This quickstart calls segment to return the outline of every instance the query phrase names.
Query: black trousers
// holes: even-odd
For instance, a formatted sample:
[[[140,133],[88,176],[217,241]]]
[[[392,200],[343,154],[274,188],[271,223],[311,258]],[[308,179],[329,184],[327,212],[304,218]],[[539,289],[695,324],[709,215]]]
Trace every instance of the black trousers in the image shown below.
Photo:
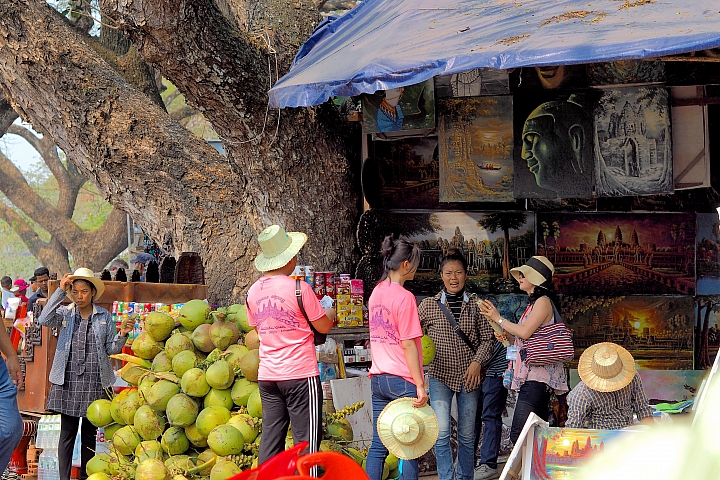
[[[525,381],[519,390],[510,433],[510,440],[515,444],[521,432],[530,413],[534,413],[547,422],[549,416],[548,405],[552,391],[549,386],[545,383],[534,381]]]
[[[63,414],[61,414],[61,428],[58,449],[59,472],[60,480],[70,480],[72,465],[72,461],[75,439],[77,435],[80,418]],[[97,429],[87,418],[83,418],[81,430],[81,460],[80,479],[83,480],[87,479],[86,467],[88,462],[95,454]]]
[[[263,411],[263,429],[258,460],[259,465],[275,455],[285,450],[285,441],[290,423],[292,423],[292,435],[296,444],[303,441],[309,441],[309,448],[305,453],[318,452],[322,434],[321,416],[322,404],[322,391],[319,376],[302,379],[281,381],[258,381]]]

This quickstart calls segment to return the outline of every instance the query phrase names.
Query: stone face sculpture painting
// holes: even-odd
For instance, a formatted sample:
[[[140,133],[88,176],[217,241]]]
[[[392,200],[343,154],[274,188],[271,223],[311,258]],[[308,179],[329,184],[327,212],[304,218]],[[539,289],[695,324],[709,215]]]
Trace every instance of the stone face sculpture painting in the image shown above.
[[[421,83],[368,94],[362,95],[363,123],[363,133],[387,133],[423,129],[435,128],[434,93],[434,85],[432,79]]]
[[[594,132],[595,148],[595,187],[597,196],[612,196],[666,194],[674,192],[672,151],[668,99],[668,91],[663,87],[633,87],[628,88],[604,90],[594,109],[595,128]]]

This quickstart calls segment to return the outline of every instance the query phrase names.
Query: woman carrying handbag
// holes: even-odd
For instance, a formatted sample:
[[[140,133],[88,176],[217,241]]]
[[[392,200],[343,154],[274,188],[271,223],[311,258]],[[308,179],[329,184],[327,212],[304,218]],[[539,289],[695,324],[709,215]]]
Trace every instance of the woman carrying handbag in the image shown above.
[[[525,265],[511,269],[511,274],[519,283],[519,288],[529,295],[529,304],[518,323],[514,324],[502,318],[496,307],[490,301],[482,300],[479,304],[481,313],[504,330],[501,338],[509,334],[514,337],[514,348],[508,347],[508,357],[513,357],[508,369],[513,373],[510,388],[518,392],[517,401],[510,434],[510,441],[516,442],[531,412],[548,421],[548,404],[551,394],[560,395],[569,391],[563,363],[568,358],[567,348],[554,357],[545,358],[540,362],[528,361],[527,352],[537,350],[533,348],[533,342],[544,342],[548,340],[532,336],[540,329],[546,329],[557,321],[561,321],[555,305],[556,301],[552,283],[554,268],[551,262],[544,256],[532,256]],[[561,334],[568,329],[559,326]],[[572,358],[572,349],[570,336],[570,358]]]

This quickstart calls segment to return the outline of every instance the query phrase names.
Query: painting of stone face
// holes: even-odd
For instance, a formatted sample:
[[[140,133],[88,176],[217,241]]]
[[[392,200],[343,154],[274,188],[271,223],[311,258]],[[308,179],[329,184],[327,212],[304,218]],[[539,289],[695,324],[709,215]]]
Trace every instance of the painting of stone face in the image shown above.
[[[663,87],[638,87],[632,88],[605,90],[599,100],[595,109],[595,187],[597,196],[643,195],[673,193],[673,169],[668,100],[668,91]]]
[[[697,257],[696,263],[697,267],[697,294],[702,295],[715,295],[720,294],[720,224],[717,213],[697,213],[696,253]]]
[[[509,76],[505,71],[501,70],[481,68],[455,74],[438,76],[435,77],[435,94],[437,98],[448,97],[468,97],[494,95],[506,95],[510,93],[509,84]]]
[[[438,189],[439,169],[437,136],[389,141],[376,141],[369,144],[369,158],[363,163],[362,178],[363,193],[368,203],[375,208],[405,208],[412,209],[435,208],[438,204]]]
[[[695,300],[695,369],[706,369],[712,366],[720,346],[720,296],[714,295],[712,296],[698,296]]]
[[[601,296],[585,297],[564,296],[560,305],[564,322],[574,331],[575,360],[568,365],[576,369],[577,361],[588,346],[603,342],[613,342],[626,348],[633,356],[638,368],[653,370],[684,370],[693,368],[693,331],[694,325],[693,298],[689,296],[635,296],[605,297]]]
[[[657,60],[652,62],[640,60],[624,60],[604,63],[595,63],[587,65],[587,74],[590,85],[610,85],[633,84],[665,82],[665,75],[664,62]]]
[[[513,141],[512,96],[495,96],[469,99],[445,99],[439,103],[439,116],[440,198],[440,202],[458,202],[513,201]]]
[[[641,214],[538,213],[537,219],[538,231],[538,255],[545,255],[555,265],[554,286],[560,292],[566,294],[587,295],[589,291],[597,295],[615,295],[619,292],[630,294],[678,294],[691,295],[695,293],[695,214],[673,213]]]
[[[587,80],[586,65],[581,65],[549,66],[531,67],[527,67],[515,69],[510,75],[510,83],[512,91],[524,91],[575,90],[583,88],[587,86]]]
[[[433,79],[417,84],[384,91],[378,91],[373,94],[366,94],[362,96],[363,123],[363,133],[381,133],[434,128],[435,124],[434,91]]]
[[[514,192],[515,198],[536,198],[540,199],[569,198],[588,198],[592,197],[593,145],[592,137],[593,125],[591,113],[594,103],[591,94],[549,95],[536,94],[532,95],[515,95],[514,106],[515,139],[514,160],[515,169]]]

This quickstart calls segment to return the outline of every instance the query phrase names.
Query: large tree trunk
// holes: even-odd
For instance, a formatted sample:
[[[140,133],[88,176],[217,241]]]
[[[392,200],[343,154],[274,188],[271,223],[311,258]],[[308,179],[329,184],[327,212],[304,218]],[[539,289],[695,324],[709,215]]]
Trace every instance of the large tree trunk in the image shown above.
[[[188,103],[202,111],[221,136],[229,155],[226,160],[204,141],[191,135],[142,93],[126,84],[43,0],[20,0],[0,3],[0,86],[16,111],[57,144],[110,202],[129,213],[157,241],[171,233],[177,251],[198,251],[203,259],[212,301],[227,301],[241,296],[256,277],[251,263],[257,253],[256,234],[272,222],[309,233],[310,242],[301,253],[301,263],[323,268],[349,272],[354,250],[352,239],[358,212],[358,193],[352,179],[346,135],[329,108],[284,110],[276,132],[276,113],[266,117],[269,60],[274,68],[274,50],[283,67],[314,25],[310,11],[282,1],[253,4],[254,19],[266,22],[252,33],[235,31],[214,4],[203,1],[180,3],[166,1],[101,3],[103,10],[122,25],[141,54],[182,90]]]

